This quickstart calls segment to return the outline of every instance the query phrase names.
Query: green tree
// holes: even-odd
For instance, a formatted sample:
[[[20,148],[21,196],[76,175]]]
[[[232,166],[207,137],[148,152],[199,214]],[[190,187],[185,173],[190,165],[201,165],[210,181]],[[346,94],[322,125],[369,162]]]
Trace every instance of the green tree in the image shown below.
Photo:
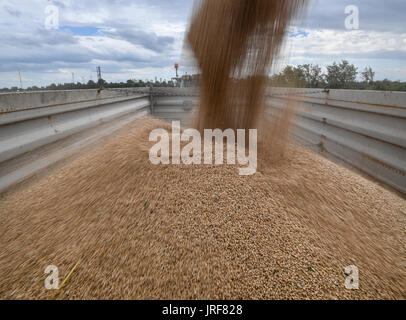
[[[292,87],[306,87],[306,83],[305,76],[302,69],[298,67],[289,65],[285,67],[281,73],[273,75],[271,78],[271,82],[272,84],[277,86]]]
[[[133,80],[129,79],[128,81],[127,79],[126,85],[130,87],[134,87],[135,86],[135,82]]]
[[[368,84],[372,83],[374,80],[375,73],[370,66],[368,68],[367,66],[361,74],[362,77],[364,81]]]
[[[92,80],[89,80],[87,83],[87,87],[90,88],[95,88],[96,87],[96,83]]]
[[[317,65],[309,64],[305,64],[303,65],[299,65],[298,68],[300,69],[305,81],[308,88],[316,88],[323,87],[325,83],[324,82],[324,78],[321,67]]]
[[[329,88],[333,88],[337,89],[344,88],[349,88],[356,81],[357,73],[357,68],[353,64],[349,64],[348,60],[342,60],[342,62],[338,64],[335,62],[331,65],[327,67],[327,72],[326,79]]]

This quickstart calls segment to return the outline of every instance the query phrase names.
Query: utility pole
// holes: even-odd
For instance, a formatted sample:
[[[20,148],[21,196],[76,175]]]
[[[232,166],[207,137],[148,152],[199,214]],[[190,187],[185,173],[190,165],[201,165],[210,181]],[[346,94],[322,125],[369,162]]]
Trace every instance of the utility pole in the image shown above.
[[[74,76],[74,72],[70,73],[72,74],[72,89],[74,89],[74,82],[75,84]]]
[[[21,75],[20,68],[18,68],[19,79],[20,83],[20,88],[22,91],[23,87]]]
[[[97,73],[99,88],[101,91],[103,88],[103,80],[101,74],[101,69],[99,65],[96,69],[97,69]]]

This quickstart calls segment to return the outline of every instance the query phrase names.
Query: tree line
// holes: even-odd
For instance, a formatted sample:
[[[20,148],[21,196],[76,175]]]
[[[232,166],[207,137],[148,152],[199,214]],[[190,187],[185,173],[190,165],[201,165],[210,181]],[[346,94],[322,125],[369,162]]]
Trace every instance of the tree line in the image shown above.
[[[396,91],[406,91],[406,82],[396,81],[392,81],[387,79],[376,81],[374,72],[371,67],[366,67],[360,73],[357,67],[345,60],[343,60],[339,63],[335,62],[331,65],[327,66],[325,74],[319,65],[306,64],[295,66],[286,66],[280,73],[272,75],[269,79],[269,85],[273,86],[288,87],[311,88],[344,89],[367,90]],[[103,79],[96,82],[91,80],[86,83],[71,83],[57,84],[53,83],[47,86],[39,87],[33,86],[23,90],[17,87],[7,88],[0,89],[0,92],[34,91],[47,90],[68,90],[87,89],[110,88],[147,87],[151,86],[158,87],[176,87],[180,82],[168,81],[154,81],[128,80],[125,82],[107,82]],[[199,84],[199,75],[186,76],[181,77],[185,86],[194,86]]]
[[[95,82],[90,80],[86,83],[77,82],[75,83],[69,83],[57,84],[53,83],[47,86],[37,87],[39,86],[34,86],[23,89],[19,88],[15,86],[10,88],[4,88],[0,89],[0,92],[7,92],[30,91],[57,90],[70,90],[89,89],[110,88],[118,88],[141,87],[147,87],[151,86],[164,87],[174,87],[175,85],[173,81],[154,81],[132,80],[131,79],[124,82],[108,82],[102,79],[101,81]]]
[[[286,66],[283,71],[270,77],[269,84],[273,86],[309,88],[347,89],[364,90],[400,91],[406,91],[406,82],[396,81],[392,81],[387,79],[375,81],[375,73],[371,67],[367,67],[358,73],[358,68],[346,60],[343,60],[339,63],[335,62],[331,65],[327,66],[325,74],[319,65],[306,64],[295,66]],[[360,80],[356,79],[360,76]]]

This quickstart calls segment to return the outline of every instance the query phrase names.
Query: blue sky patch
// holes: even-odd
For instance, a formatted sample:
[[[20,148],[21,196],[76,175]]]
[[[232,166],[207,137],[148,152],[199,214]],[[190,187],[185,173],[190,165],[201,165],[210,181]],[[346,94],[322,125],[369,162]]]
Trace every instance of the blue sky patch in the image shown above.
[[[79,26],[81,27],[69,26],[63,26],[59,28],[65,31],[70,30],[74,35],[85,36],[93,36],[100,35],[99,32],[99,28],[95,27]]]
[[[294,38],[301,37],[307,37],[309,34],[310,33],[300,29],[295,32],[292,32],[290,35],[290,37]]]

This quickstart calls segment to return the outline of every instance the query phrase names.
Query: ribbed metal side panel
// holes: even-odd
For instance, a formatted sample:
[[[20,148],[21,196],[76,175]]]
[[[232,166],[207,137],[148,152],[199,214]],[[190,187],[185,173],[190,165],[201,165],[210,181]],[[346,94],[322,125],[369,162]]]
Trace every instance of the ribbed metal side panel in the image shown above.
[[[40,153],[40,159],[37,159],[36,151],[73,136],[92,129],[92,136],[90,140],[90,134],[82,134],[81,141],[73,139],[76,145],[85,146],[85,141],[92,142],[99,136],[112,132],[113,128],[118,129],[122,125],[128,123],[128,119],[135,119],[150,112],[150,94],[122,90],[118,91],[76,90],[78,91],[58,91],[6,94],[0,94],[0,192],[38,171],[43,169],[57,161],[61,160],[61,156],[57,156],[44,153]],[[67,156],[76,148],[64,145],[65,153],[57,154]],[[23,162],[23,158],[32,159],[32,163]],[[104,127],[98,132],[93,129],[100,126]],[[54,151],[58,152],[58,146]]]
[[[343,161],[406,194],[406,92],[390,92],[347,90],[269,88],[267,96],[267,112],[272,114],[286,107],[288,101],[295,101],[296,109],[292,131],[297,140],[304,144]],[[130,88],[98,91],[94,90],[84,90],[61,92],[50,92],[11,94],[0,94],[0,168],[5,162],[31,150],[53,142],[102,122],[139,111],[146,113],[152,109],[154,116],[168,121],[180,120],[183,126],[190,126],[192,113],[197,110],[199,93],[197,89],[181,88]]]
[[[267,95],[267,107],[266,112],[271,113],[277,112],[286,107],[288,101],[295,102],[296,107],[292,130],[296,140],[328,156],[339,159],[406,194],[406,92],[391,92],[346,90],[269,88]],[[155,97],[154,115],[165,120],[179,120],[186,122],[191,112],[196,110],[198,92],[194,90],[172,88],[160,96]]]

